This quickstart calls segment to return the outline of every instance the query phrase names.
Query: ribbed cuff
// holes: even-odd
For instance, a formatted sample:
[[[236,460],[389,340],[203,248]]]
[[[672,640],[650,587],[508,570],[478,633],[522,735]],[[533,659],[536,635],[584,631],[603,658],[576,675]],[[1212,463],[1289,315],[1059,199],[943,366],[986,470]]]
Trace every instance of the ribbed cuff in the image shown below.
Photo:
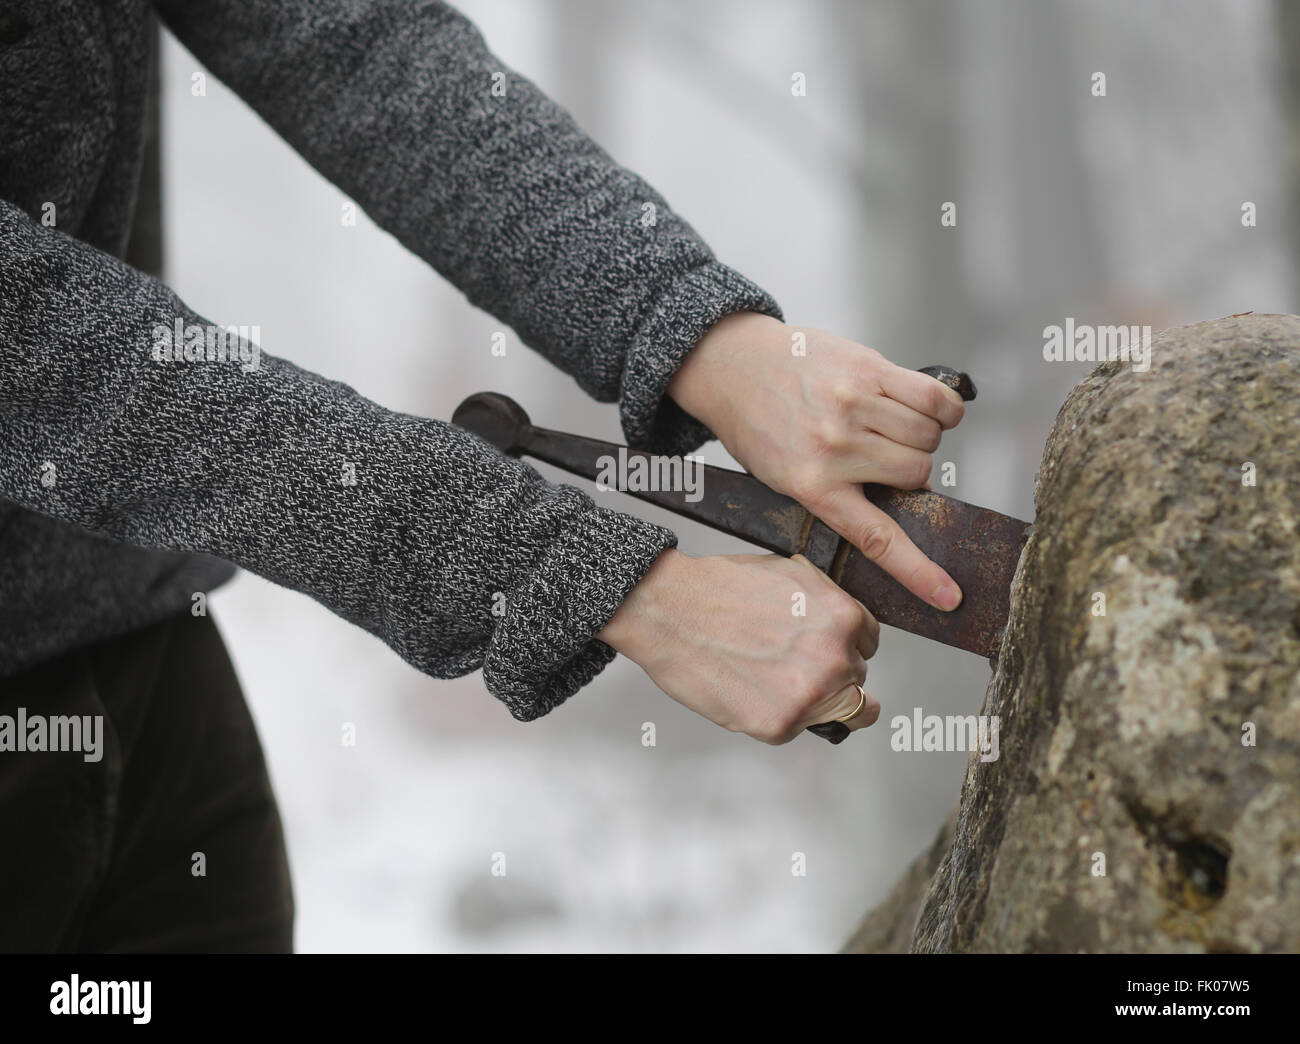
[[[637,518],[592,505],[591,510],[569,521],[523,587],[511,595],[504,617],[494,632],[484,665],[484,681],[489,691],[506,705],[515,719],[528,722],[547,714],[599,674],[617,653],[595,637],[664,550],[677,545],[676,535],[669,530]]]
[[[661,297],[638,333],[628,354],[620,403],[621,422],[628,442],[633,447],[667,455],[686,454],[715,437],[712,432],[665,395],[666,389],[687,355],[709,329],[726,316],[738,312],[757,312],[780,320],[784,318],[777,302],[760,287],[725,265],[715,261],[683,273]]]

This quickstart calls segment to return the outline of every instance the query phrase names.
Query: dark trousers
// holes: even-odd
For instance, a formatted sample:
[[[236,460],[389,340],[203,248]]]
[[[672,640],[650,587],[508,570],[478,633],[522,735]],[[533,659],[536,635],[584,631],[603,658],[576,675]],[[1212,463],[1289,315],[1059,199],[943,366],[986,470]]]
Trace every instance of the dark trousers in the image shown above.
[[[103,715],[101,760],[89,763],[82,752],[0,751],[0,950],[10,952],[288,952],[292,948],[293,902],[281,824],[256,731],[221,638],[211,619],[184,611],[155,625],[79,651],[0,682],[0,713],[16,720],[20,706],[28,716]]]

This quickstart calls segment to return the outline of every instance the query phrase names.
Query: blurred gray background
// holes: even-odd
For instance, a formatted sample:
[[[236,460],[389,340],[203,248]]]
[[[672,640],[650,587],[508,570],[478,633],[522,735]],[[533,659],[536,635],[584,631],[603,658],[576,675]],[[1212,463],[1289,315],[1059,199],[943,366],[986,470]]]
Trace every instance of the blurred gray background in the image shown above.
[[[620,162],[642,174],[733,265],[772,291],[792,322],[834,330],[911,367],[941,362],[970,370],[981,394],[935,456],[957,464],[957,497],[1029,519],[1042,442],[1066,393],[1091,366],[1042,361],[1043,326],[1065,321],[1170,325],[1242,311],[1297,311],[1292,260],[1298,87],[1282,40],[1300,5],[1196,0],[929,0],[782,2],[778,0],[465,0],[461,5],[503,61],[550,92]],[[297,944],[302,951],[834,950],[934,833],[958,796],[966,755],[892,752],[888,724],[892,714],[977,712],[990,672],[985,660],[886,630],[868,682],[884,706],[880,724],[836,748],[808,735],[777,749],[719,730],[661,695],[633,664],[621,660],[548,718],[518,725],[473,676],[449,682],[422,677],[379,642],[305,598],[245,573],[212,598],[262,734],[286,825],[299,909]],[[446,419],[466,394],[491,388],[518,398],[538,423],[621,441],[615,408],[592,401],[509,332],[506,357],[491,355],[491,336],[503,328],[362,216],[354,229],[340,225],[341,196],[211,76],[205,98],[190,94],[196,60],[168,37],[163,66],[167,278],[189,305],[217,322],[261,325],[263,349],[338,380],[390,408]],[[740,544],[610,492],[601,501],[673,526],[690,554],[748,551]],[[957,203],[957,228],[940,227],[940,206]],[[641,746],[642,723],[656,723],[657,746]],[[1257,205],[1258,227],[1241,225],[1245,201]],[[342,746],[342,723],[355,722],[357,745]],[[1092,95],[1093,72],[1106,73],[1106,97]],[[793,853],[805,853],[807,876],[791,874]],[[505,853],[506,876],[492,876],[493,853]],[[806,97],[790,92],[795,72],[806,75]],[[705,459],[735,466],[716,443]]]

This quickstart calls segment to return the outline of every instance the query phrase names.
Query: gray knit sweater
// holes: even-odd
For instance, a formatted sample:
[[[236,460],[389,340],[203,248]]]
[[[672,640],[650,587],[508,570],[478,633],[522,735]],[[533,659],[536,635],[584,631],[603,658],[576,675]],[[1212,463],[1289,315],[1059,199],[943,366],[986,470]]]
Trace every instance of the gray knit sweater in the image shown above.
[[[555,103],[489,53],[474,26],[443,3],[399,0],[9,0],[0,4],[0,580],[0,678],[78,646],[141,626],[180,608],[242,567],[313,597],[430,675],[449,678],[483,667],[486,686],[522,721],[543,715],[592,678],[614,655],[595,635],[673,536],[669,530],[596,506],[576,488],[555,485],[448,423],[389,411],[343,386],[263,351],[256,369],[228,361],[157,361],[158,329],[210,325],[161,283],[122,262],[138,184],[153,7],[186,46],[372,218],[601,401],[618,402],[628,442],[669,454],[694,449],[710,434],[663,396],[666,384],[696,340],[721,316],[744,309],[780,314],[771,297],[724,265],[646,183],[613,162]],[[644,202],[658,208],[652,227],[640,221]]]

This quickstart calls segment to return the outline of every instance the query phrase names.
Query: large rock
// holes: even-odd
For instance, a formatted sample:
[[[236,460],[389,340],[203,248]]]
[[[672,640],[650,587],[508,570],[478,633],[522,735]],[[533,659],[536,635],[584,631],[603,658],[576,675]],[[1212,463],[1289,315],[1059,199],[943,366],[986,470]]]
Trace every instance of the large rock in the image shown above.
[[[944,834],[905,876],[888,901],[866,919],[848,949],[912,951],[1040,951],[1211,952],[1300,951],[1300,317],[1245,316],[1195,324],[1156,335],[1149,373],[1120,362],[1103,364],[1075,388],[1062,409],[1046,446],[1036,488],[1037,519],[1014,582],[1010,620],[982,713],[1000,717],[1001,751],[997,761],[970,760],[950,844]]]

